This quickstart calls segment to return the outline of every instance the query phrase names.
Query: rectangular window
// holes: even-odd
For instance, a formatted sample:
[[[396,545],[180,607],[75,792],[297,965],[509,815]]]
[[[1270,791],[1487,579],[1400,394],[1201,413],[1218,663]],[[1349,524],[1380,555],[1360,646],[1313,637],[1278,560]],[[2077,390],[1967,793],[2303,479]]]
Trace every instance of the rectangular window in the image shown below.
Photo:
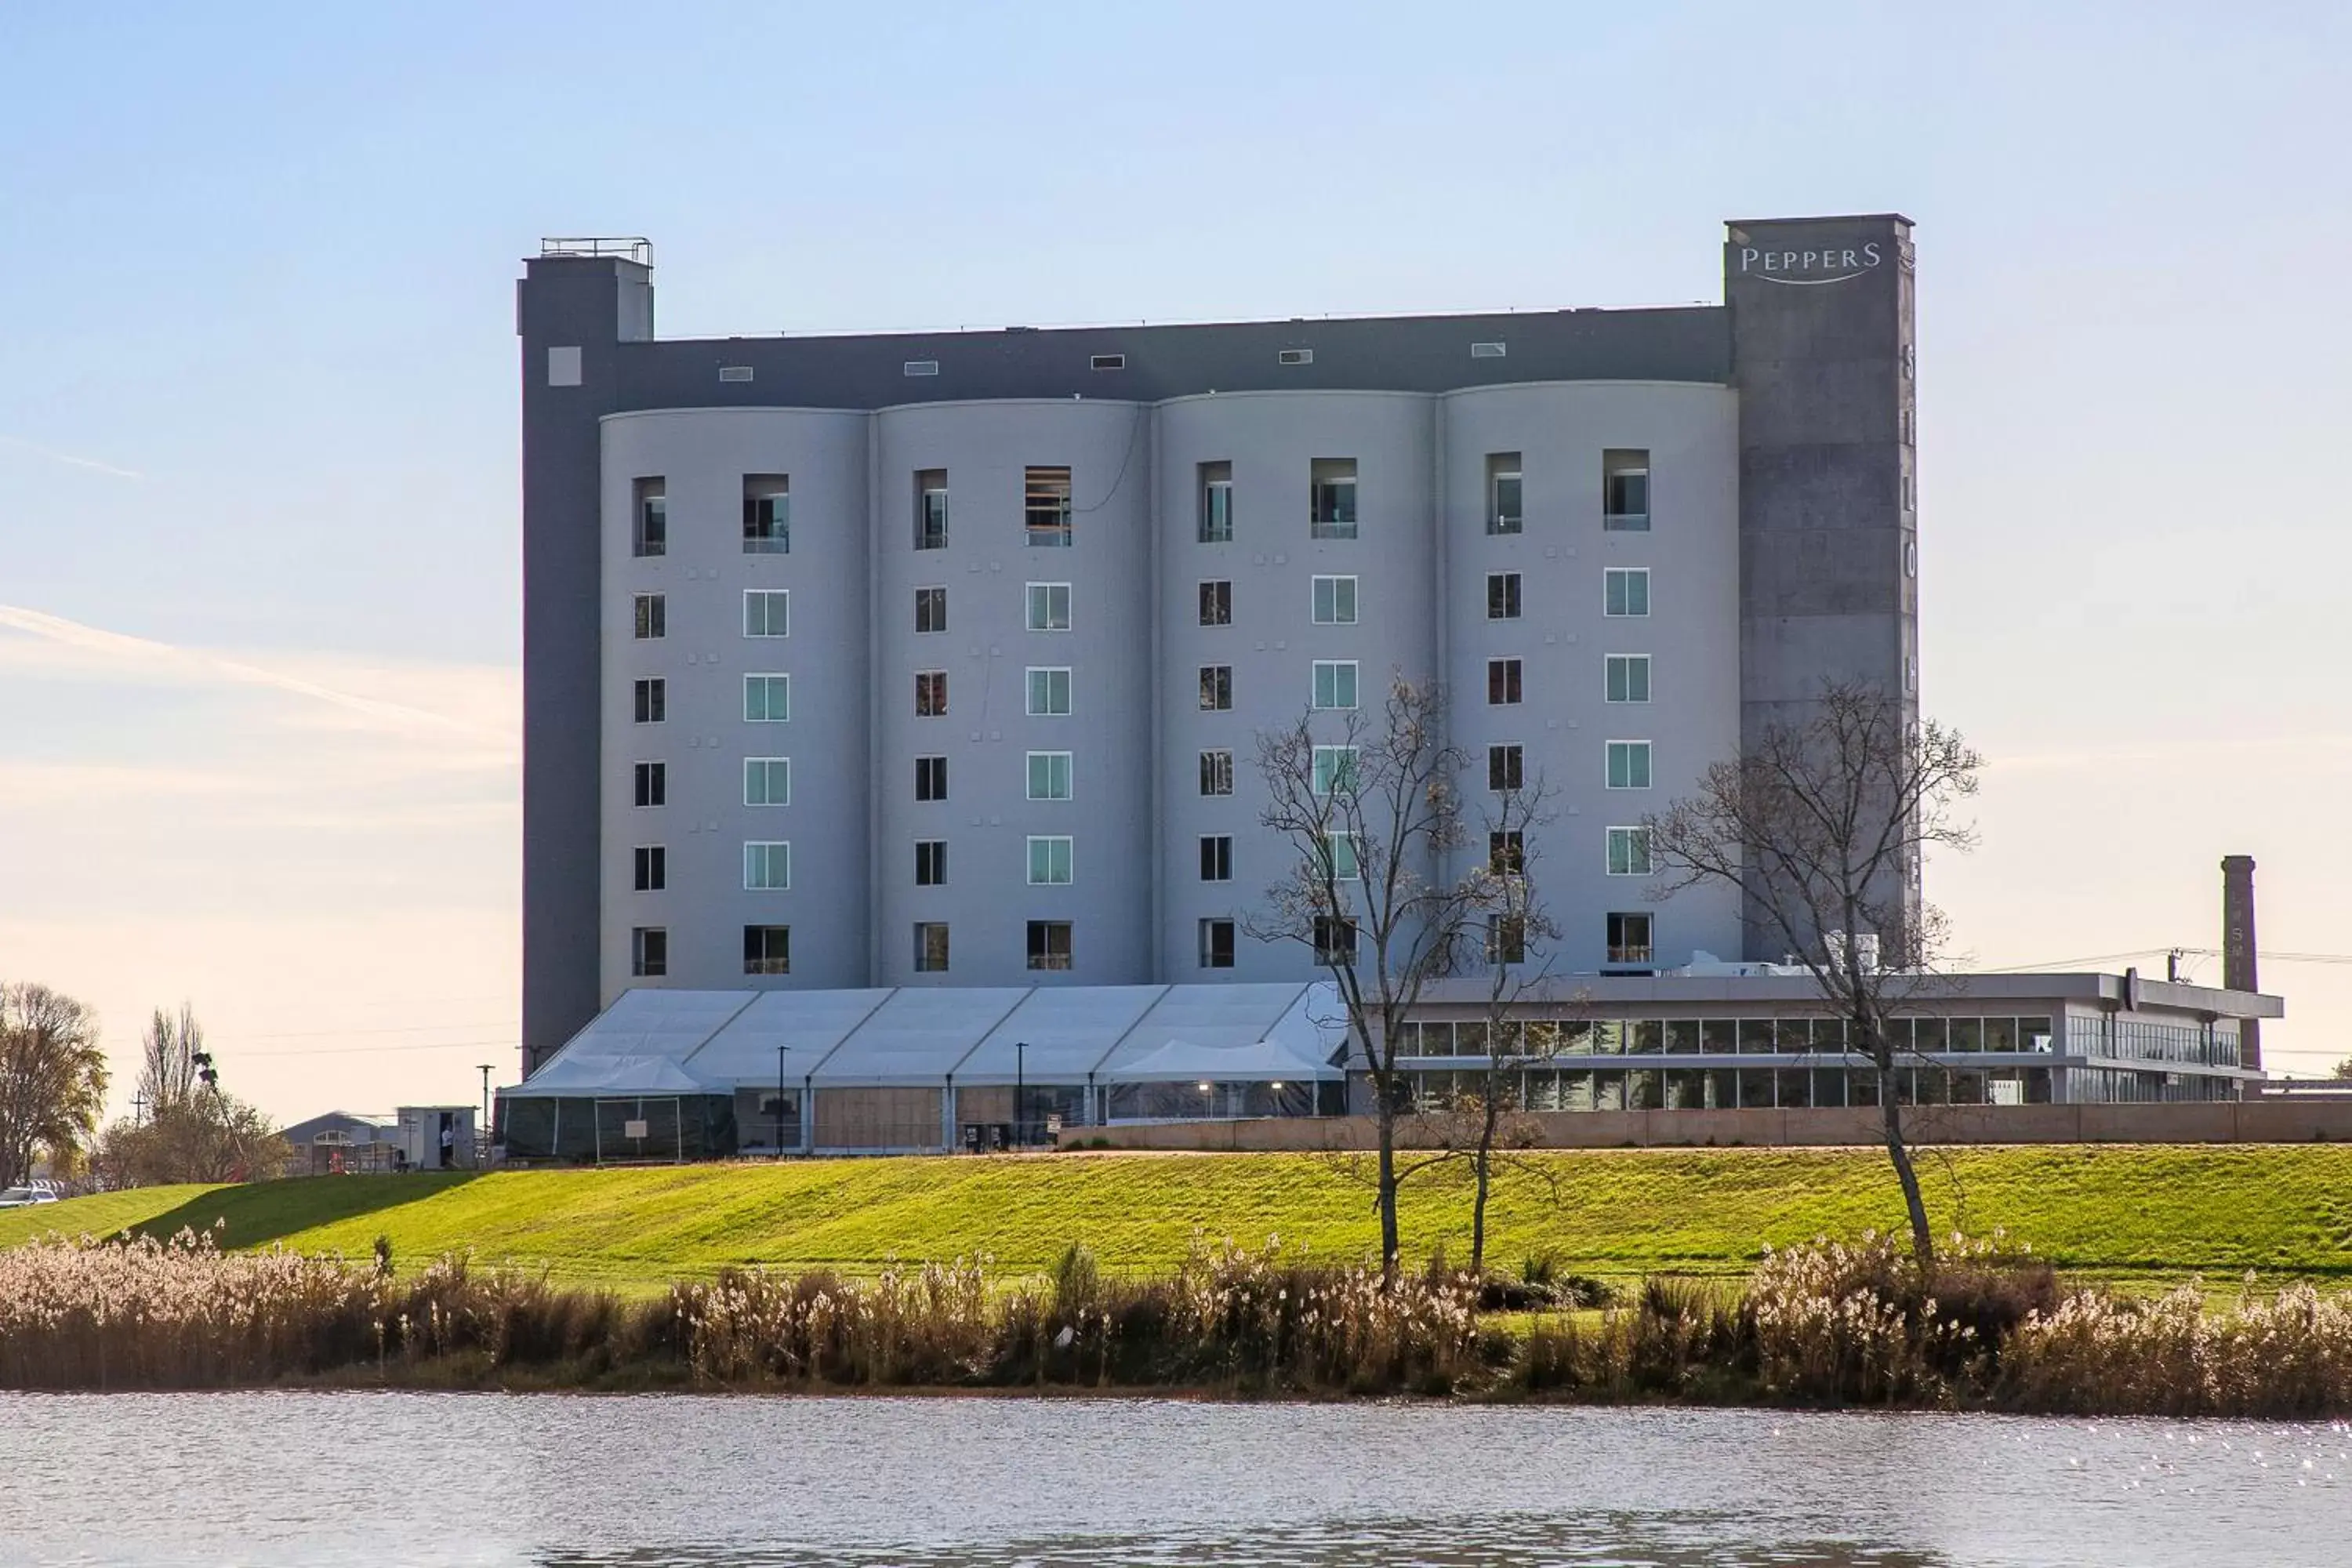
[[[1073,881],[1074,839],[1066,836],[1032,836],[1027,837],[1027,881],[1031,886],[1066,885]]]
[[[948,712],[947,673],[942,670],[918,671],[916,675],[915,712],[918,717],[941,717]]]
[[[941,886],[947,883],[947,841],[939,839],[915,841],[915,883],[919,886]]]
[[[666,722],[666,679],[662,678],[638,679],[633,684],[634,721],[640,724]]]
[[[1312,668],[1312,707],[1320,710],[1355,710],[1358,706],[1358,664],[1354,661],[1314,661]]]
[[[1199,668],[1199,709],[1203,711],[1229,711],[1233,705],[1233,685],[1231,666],[1206,666]]]
[[[666,595],[659,594],[639,594],[633,596],[633,637],[640,641],[666,637]]]
[[[1231,464],[1227,462],[1202,463],[1199,468],[1199,502],[1198,538],[1200,542],[1227,542],[1233,540],[1233,484]]]
[[[1027,968],[1037,971],[1070,971],[1073,967],[1073,945],[1071,922],[1034,921],[1027,922]]]
[[[1652,787],[1652,742],[1648,741],[1611,741],[1606,742],[1606,787],[1612,789],[1647,789]]]
[[[1603,452],[1603,521],[1605,530],[1643,531],[1650,529],[1649,455],[1647,449],[1610,449]]]
[[[1311,516],[1310,537],[1317,539],[1342,540],[1357,538],[1357,465],[1354,459],[1313,459],[1310,465]]]
[[[919,973],[946,973],[949,969],[950,929],[946,922],[917,922],[914,926],[914,970]]]
[[[1486,576],[1487,597],[1486,615],[1490,620],[1520,618],[1522,612],[1522,578],[1519,573],[1495,573]]]
[[[1487,700],[1490,705],[1516,705],[1522,701],[1522,661],[1517,658],[1489,659],[1487,663]]]
[[[743,844],[743,888],[748,890],[788,890],[791,883],[791,847],[787,841],[753,841]]]
[[[745,591],[743,596],[743,635],[747,637],[782,637],[789,634],[789,591],[778,589],[754,589]]]
[[[1648,829],[1639,826],[1611,826],[1606,829],[1607,873],[1613,876],[1648,876],[1652,870]]]
[[[1486,532],[1496,535],[1517,534],[1523,531],[1521,454],[1514,453],[1490,454],[1486,460]]]
[[[791,804],[791,763],[787,757],[747,757],[743,763],[743,804],[748,806],[782,806]]]
[[[1651,700],[1651,660],[1648,655],[1608,655],[1606,658],[1606,701],[1612,703],[1648,703]]]
[[[1606,916],[1606,937],[1607,963],[1634,964],[1653,963],[1653,916],[1645,912],[1612,912]]]
[[[632,974],[636,977],[663,977],[667,973],[667,933],[666,928],[633,928],[631,934],[632,960]]]
[[[1068,668],[1032,668],[1026,669],[1026,711],[1031,716],[1067,716],[1072,712],[1071,671]]]
[[[1042,801],[1060,801],[1072,799],[1073,754],[1066,752],[1029,752],[1027,755],[1027,799]]]
[[[748,925],[743,927],[743,973],[749,975],[782,975],[790,973],[790,927],[775,925]]]
[[[915,589],[915,629],[918,634],[945,633],[948,629],[947,606],[947,589],[943,586],[925,586]]]
[[[1202,751],[1199,755],[1199,775],[1200,794],[1204,796],[1231,796],[1234,793],[1234,759],[1230,750]]]
[[[666,805],[666,762],[641,762],[634,764],[634,805],[639,807],[658,807]]]
[[[919,756],[915,761],[915,792],[918,802],[945,801],[948,797],[948,781],[947,758],[943,756]]]
[[[634,889],[640,891],[662,890],[666,889],[666,848],[661,846],[636,847],[634,852]]]
[[[1199,951],[1199,966],[1203,969],[1232,969],[1234,965],[1235,923],[1232,919],[1202,919],[1198,923]]]
[[[1200,582],[1198,589],[1198,605],[1199,624],[1203,626],[1223,626],[1232,625],[1232,584],[1230,581],[1216,580]]]
[[[745,675],[743,688],[745,721],[754,722],[785,722],[790,718],[790,677],[780,672]]]
[[[1025,589],[1027,629],[1033,632],[1068,631],[1071,626],[1071,584],[1057,583],[1029,583]]]
[[[1649,615],[1650,570],[1646,568],[1609,568],[1604,570],[1604,615],[1612,617],[1643,617]]]
[[[1360,869],[1357,843],[1353,834],[1341,832],[1323,835],[1324,852],[1330,879],[1340,881],[1360,880]]]
[[[1222,836],[1204,836],[1200,838],[1200,879],[1205,882],[1220,882],[1231,880],[1233,837]]]
[[[1320,625],[1355,625],[1358,620],[1358,578],[1354,576],[1315,576],[1311,581],[1313,623]]]
[[[790,507],[788,478],[782,475],[745,475],[742,482],[742,553],[788,553],[790,550]]]
[[[1521,875],[1525,869],[1526,858],[1523,832],[1517,830],[1489,832],[1489,869],[1497,876],[1512,877]]]
[[[1024,523],[1027,543],[1032,546],[1068,546],[1072,542],[1071,476],[1069,468],[1028,467],[1024,474]]]
[[[1489,917],[1486,925],[1486,957],[1489,963],[1517,964],[1526,963],[1527,921],[1523,916],[1497,915]]]
[[[1338,967],[1353,963],[1356,952],[1356,925],[1353,920],[1343,916],[1313,916],[1312,933],[1316,963],[1326,967]]]
[[[1520,743],[1491,744],[1487,749],[1488,790],[1497,793],[1506,793],[1524,789],[1524,752]]]
[[[914,549],[935,550],[946,548],[949,541],[947,474],[944,469],[920,470],[915,476]]]
[[[633,518],[633,554],[638,557],[657,557],[667,554],[667,521],[665,482],[662,478],[638,478],[633,481],[632,510]]]
[[[1327,796],[1343,790],[1352,790],[1357,784],[1358,749],[1351,746],[1315,745],[1311,755],[1312,786],[1315,794]]]

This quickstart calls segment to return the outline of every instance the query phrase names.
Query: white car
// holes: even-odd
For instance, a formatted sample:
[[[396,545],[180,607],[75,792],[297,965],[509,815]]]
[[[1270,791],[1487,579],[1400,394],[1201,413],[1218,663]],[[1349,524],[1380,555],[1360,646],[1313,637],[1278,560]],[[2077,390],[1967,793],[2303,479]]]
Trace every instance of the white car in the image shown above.
[[[56,1194],[44,1189],[19,1186],[0,1189],[0,1210],[29,1206],[58,1201]]]

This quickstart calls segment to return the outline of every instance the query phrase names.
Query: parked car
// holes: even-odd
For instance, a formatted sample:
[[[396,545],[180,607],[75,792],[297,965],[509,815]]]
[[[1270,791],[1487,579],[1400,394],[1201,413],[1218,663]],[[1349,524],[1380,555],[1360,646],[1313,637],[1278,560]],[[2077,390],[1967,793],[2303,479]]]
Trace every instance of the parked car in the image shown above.
[[[57,1194],[44,1189],[24,1186],[0,1189],[0,1209],[25,1207],[58,1201]]]

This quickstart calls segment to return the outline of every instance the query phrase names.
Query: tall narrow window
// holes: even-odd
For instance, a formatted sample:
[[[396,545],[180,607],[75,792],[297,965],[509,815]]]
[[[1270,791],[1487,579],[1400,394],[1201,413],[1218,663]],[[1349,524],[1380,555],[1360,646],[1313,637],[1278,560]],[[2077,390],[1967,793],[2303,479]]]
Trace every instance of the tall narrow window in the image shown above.
[[[666,722],[666,679],[662,678],[638,679],[633,682],[633,703],[634,721],[640,724]]]
[[[1073,879],[1073,838],[1066,836],[1031,836],[1026,838],[1028,882],[1032,886],[1070,884]]]
[[[940,886],[947,883],[947,841],[939,839],[915,841],[915,882],[917,886]]]
[[[632,928],[632,974],[636,977],[661,977],[667,975],[667,933],[666,928]]]
[[[1200,840],[1200,879],[1205,882],[1219,882],[1231,880],[1233,840],[1230,835],[1202,836]]]
[[[1358,766],[1358,748],[1351,746],[1315,745],[1311,754],[1311,781],[1314,794],[1326,796],[1353,790],[1357,783]]]
[[[661,846],[637,847],[634,851],[634,889],[640,891],[661,890],[666,889],[666,848]]]
[[[1606,787],[1612,789],[1649,789],[1652,784],[1652,742],[1643,741],[1611,741],[1606,742]]]
[[[1487,749],[1488,789],[1496,793],[1507,793],[1525,788],[1523,747],[1517,743],[1489,745]]]
[[[1350,881],[1360,879],[1359,847],[1355,836],[1351,832],[1326,833],[1323,837],[1323,852],[1330,877],[1335,880]]]
[[[743,760],[743,804],[748,806],[782,806],[791,804],[791,763],[787,757],[748,757]]]
[[[916,675],[915,714],[919,717],[941,717],[948,712],[948,677],[944,670],[918,671]]]
[[[1313,623],[1322,625],[1352,625],[1358,622],[1358,577],[1349,576],[1316,576],[1311,579],[1311,607]]]
[[[1525,917],[1513,915],[1489,916],[1486,926],[1486,958],[1491,964],[1517,964],[1526,963],[1527,922]]]
[[[949,970],[950,928],[946,922],[917,922],[914,926],[914,954],[913,968],[919,973],[944,973]]]
[[[790,927],[778,925],[748,925],[743,927],[743,973],[749,975],[782,975],[790,973]]]
[[[639,557],[665,556],[667,548],[667,511],[665,481],[661,477],[635,479],[633,482],[632,507],[632,536],[633,554]]]
[[[666,762],[642,762],[633,764],[634,805],[638,807],[658,807],[666,805]]]
[[[743,888],[748,890],[788,890],[791,884],[791,847],[787,841],[755,841],[743,844]]]
[[[1610,876],[1646,876],[1651,874],[1652,867],[1648,830],[1644,826],[1610,826],[1606,830],[1606,869]]]
[[[1234,965],[1235,943],[1235,921],[1226,918],[1202,919],[1198,923],[1199,947],[1199,966],[1203,969],[1232,969]]]
[[[919,756],[915,761],[915,792],[918,802],[936,802],[948,800],[948,759],[944,756]]]
[[[1352,963],[1356,954],[1356,923],[1351,918],[1319,915],[1313,917],[1312,932],[1316,963],[1328,967],[1339,967]]]
[[[1626,964],[1647,963],[1654,962],[1653,916],[1646,912],[1611,912],[1606,917],[1606,942],[1607,963]]]
[[[944,469],[919,470],[915,476],[914,548],[918,550],[946,549],[949,542],[949,519],[947,473]]]
[[[633,596],[633,637],[641,641],[666,637],[666,595],[659,594],[639,594]]]
[[[947,589],[943,586],[925,586],[915,589],[915,629],[918,634],[943,633],[948,630],[947,605]]]
[[[1517,658],[1489,659],[1487,663],[1487,700],[1490,705],[1517,705],[1522,700],[1522,661]]]
[[[778,589],[746,590],[743,595],[743,635],[748,637],[783,637],[789,633],[789,591]]]
[[[1202,581],[1198,586],[1198,623],[1203,626],[1226,626],[1233,623],[1233,584],[1229,581]]]
[[[1071,626],[1071,584],[1057,583],[1030,583],[1025,585],[1026,629],[1034,632],[1068,631]]]
[[[1203,796],[1231,796],[1234,792],[1234,761],[1232,752],[1225,750],[1211,750],[1199,752],[1199,793]]]
[[[1068,546],[1072,542],[1071,476],[1069,468],[1028,467],[1024,474],[1024,523],[1027,543],[1032,546]]]
[[[745,553],[788,553],[790,550],[790,503],[788,477],[782,475],[747,475],[743,478],[741,552]]]
[[[1497,876],[1515,877],[1524,874],[1526,859],[1524,836],[1520,830],[1489,831],[1489,869]]]
[[[1072,924],[1066,921],[1033,921],[1026,923],[1027,968],[1037,971],[1068,971],[1073,968],[1074,957]]]
[[[1232,468],[1229,462],[1202,463],[1199,468],[1199,499],[1198,538],[1201,542],[1228,542],[1234,538]]]
[[[1072,710],[1071,671],[1068,668],[1033,668],[1026,669],[1026,711],[1031,716],[1068,716]]]
[[[1602,454],[1603,481],[1603,525],[1609,531],[1646,531],[1650,530],[1649,452],[1645,449],[1608,449]]]
[[[1311,537],[1316,539],[1342,540],[1358,538],[1357,508],[1357,462],[1353,459],[1315,459],[1310,463]]]
[[[1072,753],[1067,752],[1029,752],[1026,758],[1027,798],[1035,801],[1065,801],[1072,798]]]
[[[744,678],[744,719],[751,722],[785,722],[790,717],[790,679],[787,674],[748,674]]]
[[[1650,570],[1646,568],[1607,568],[1604,572],[1604,615],[1612,617],[1646,617],[1650,613]]]
[[[1199,708],[1204,711],[1229,711],[1233,706],[1233,682],[1231,666],[1206,666],[1199,668]]]
[[[1523,531],[1521,458],[1517,452],[1488,455],[1486,461],[1486,532],[1496,535],[1517,534]]]
[[[1491,573],[1486,576],[1487,595],[1487,619],[1519,619],[1522,612],[1522,577],[1519,573]]]
[[[1314,661],[1312,668],[1312,688],[1311,705],[1317,710],[1355,710],[1358,706],[1358,665],[1356,661]]]
[[[1651,658],[1646,655],[1608,655],[1606,658],[1606,701],[1612,703],[1648,703],[1651,700]]]

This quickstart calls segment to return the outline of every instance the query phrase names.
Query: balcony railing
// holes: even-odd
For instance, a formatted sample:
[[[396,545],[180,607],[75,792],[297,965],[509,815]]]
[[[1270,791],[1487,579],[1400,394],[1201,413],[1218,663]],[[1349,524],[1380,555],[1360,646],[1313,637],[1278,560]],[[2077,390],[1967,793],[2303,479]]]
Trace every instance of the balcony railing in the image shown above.
[[[1613,512],[1604,513],[1604,531],[1645,531],[1650,530],[1650,515],[1645,512]]]
[[[1607,963],[1613,964],[1647,964],[1654,962],[1654,950],[1651,944],[1634,945],[1610,945],[1607,950]]]

